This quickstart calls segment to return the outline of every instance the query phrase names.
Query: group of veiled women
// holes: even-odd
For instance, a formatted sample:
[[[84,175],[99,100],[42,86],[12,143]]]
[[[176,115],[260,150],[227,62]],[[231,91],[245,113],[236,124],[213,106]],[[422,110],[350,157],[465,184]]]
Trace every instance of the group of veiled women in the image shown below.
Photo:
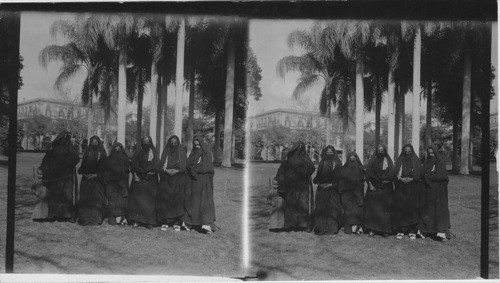
[[[77,172],[82,175],[79,190],[75,190],[76,175],[75,168],[80,160],[78,153],[71,141],[71,134],[64,130],[56,138],[43,159],[40,169],[42,181],[47,188],[48,210],[48,219],[60,221],[77,221],[82,225],[100,225],[106,217],[110,225],[124,225],[131,224],[135,227],[142,226],[151,228],[159,225],[164,232],[171,226],[175,231],[195,229],[208,234],[214,232],[215,210],[213,195],[213,181],[214,171],[211,153],[201,138],[194,138],[192,153],[188,157],[177,136],[170,137],[160,158],[150,136],[143,137],[140,146],[130,159],[121,143],[117,142],[113,144],[108,156],[99,137],[93,136],[83,155],[80,166]]]
[[[383,145],[377,146],[376,151],[365,168],[355,152],[349,153],[343,167],[335,148],[329,144],[323,151],[315,177],[311,180],[315,167],[308,155],[303,142],[297,142],[287,154],[278,170],[272,186],[279,192],[268,199],[273,205],[269,226],[270,231],[306,231],[321,235],[326,234],[336,234],[343,226],[345,234],[363,234],[388,236],[396,234],[398,239],[402,239],[406,233],[410,239],[430,237],[440,241],[445,241],[450,238],[450,219],[448,207],[448,177],[445,165],[441,159],[435,146],[428,146],[423,164],[410,145],[405,145],[395,165]],[[314,202],[312,183],[317,184]]]

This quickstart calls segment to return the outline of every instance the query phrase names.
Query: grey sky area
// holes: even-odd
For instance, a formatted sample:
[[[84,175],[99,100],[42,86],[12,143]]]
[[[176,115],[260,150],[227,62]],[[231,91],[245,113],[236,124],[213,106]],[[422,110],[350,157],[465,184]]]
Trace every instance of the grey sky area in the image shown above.
[[[250,45],[257,57],[258,62],[262,70],[262,77],[261,86],[263,95],[259,102],[249,97],[249,115],[253,115],[276,108],[292,108],[311,111],[318,109],[319,95],[323,86],[323,82],[319,82],[306,93],[297,101],[292,98],[293,90],[297,83],[298,73],[290,73],[283,79],[278,77],[276,73],[276,64],[282,58],[288,55],[300,55],[302,51],[300,48],[289,48],[287,44],[287,36],[294,30],[308,30],[314,22],[310,20],[250,20]],[[19,93],[19,102],[41,97],[50,98],[61,98],[60,91],[54,89],[54,85],[61,63],[57,62],[51,62],[46,69],[40,66],[38,59],[38,55],[43,48],[51,44],[64,44],[64,38],[52,38],[50,34],[50,27],[54,21],[61,19],[71,19],[75,14],[64,13],[32,12],[23,12],[21,18],[20,52],[23,58],[24,68],[21,73],[24,84]],[[82,72],[66,83],[62,90],[67,99],[75,100],[79,98],[82,84],[85,73]],[[498,47],[497,40],[494,40],[493,54],[495,69],[498,65]],[[492,114],[497,112],[498,98],[494,98],[491,108]],[[148,106],[150,101],[148,84],[144,101],[144,106]],[[407,99],[406,109],[411,109],[411,100]],[[135,108],[135,104],[128,104],[127,108],[131,110]],[[174,94],[174,86],[169,86],[169,93]],[[385,102],[382,107],[382,113],[386,112],[387,107]],[[366,113],[366,119],[372,118],[373,113]],[[184,92],[184,104],[188,99],[187,92]],[[493,33],[497,35],[497,27],[495,22]],[[173,95],[169,95],[169,104],[173,102]],[[493,82],[498,90],[497,79]],[[422,106],[426,105],[425,100],[421,100]],[[425,106],[420,109],[425,113]]]

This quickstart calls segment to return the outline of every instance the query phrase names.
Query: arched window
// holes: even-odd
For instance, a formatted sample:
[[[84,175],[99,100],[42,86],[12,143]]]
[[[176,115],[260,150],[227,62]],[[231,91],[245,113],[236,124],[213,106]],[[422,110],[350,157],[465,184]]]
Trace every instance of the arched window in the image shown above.
[[[304,124],[302,120],[303,119],[299,119],[297,126],[299,128],[303,128]]]
[[[60,109],[58,115],[59,118],[64,118],[64,113],[63,109]]]
[[[51,117],[51,114],[50,105],[47,105],[45,113],[45,116],[50,117]]]

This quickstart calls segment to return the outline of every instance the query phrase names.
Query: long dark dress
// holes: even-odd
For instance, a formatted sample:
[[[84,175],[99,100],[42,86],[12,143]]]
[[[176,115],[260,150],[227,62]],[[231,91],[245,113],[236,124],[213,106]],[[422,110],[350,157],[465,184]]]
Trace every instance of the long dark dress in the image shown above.
[[[44,157],[41,164],[42,176],[42,180],[47,188],[47,195],[49,210],[49,219],[67,220],[76,218],[75,201],[76,203],[75,173],[75,167],[80,160],[78,153],[72,144],[70,134],[66,131],[62,131],[53,141],[48,151]]]
[[[313,210],[313,196],[311,180],[311,176],[315,169],[313,164],[307,153],[303,142],[297,142],[287,154],[287,159],[284,164],[284,170],[278,177],[278,188],[280,195],[284,197],[285,203],[284,207],[285,221],[285,228],[304,229],[312,230]]]
[[[344,229],[345,233],[352,233],[351,226],[356,225],[362,225],[363,221],[364,189],[365,175],[364,168],[358,156],[355,152],[352,152],[347,155],[347,160],[340,172],[339,191],[341,196],[341,200],[344,211]],[[354,156],[356,160],[352,161],[350,160],[350,156]]]
[[[177,136],[172,136],[169,139],[163,151],[160,164],[160,183],[156,198],[157,216],[157,220],[162,223],[168,223],[177,222],[174,224],[180,224],[181,219],[185,212],[185,206],[184,208],[186,189],[186,163],[187,161],[186,152],[179,142],[177,146],[171,146],[170,144],[172,139],[177,139],[178,142],[179,140]],[[176,169],[180,171],[173,175],[168,175],[163,169]]]
[[[102,179],[102,175],[103,163],[107,156],[101,141],[98,136],[93,136],[90,140],[91,144],[87,148],[83,156],[81,165],[77,172],[83,175],[81,179],[80,190],[80,195],[78,203],[78,223],[81,225],[97,225],[101,224],[104,217],[106,204],[105,188]],[[92,145],[93,140],[98,141],[98,145]]]
[[[142,143],[140,148],[134,155],[132,159],[132,166],[131,171],[141,180],[138,182],[133,178],[128,198],[128,214],[131,221],[143,224],[156,225],[156,216],[155,199],[158,188],[158,163],[159,165],[158,155],[150,137],[148,137],[150,142],[149,146]]]
[[[396,177],[394,183],[395,187],[394,196],[393,207],[391,211],[391,219],[392,225],[397,231],[415,233],[416,231],[416,226],[420,220],[419,210],[421,201],[423,186],[420,180],[421,165],[420,160],[415,153],[411,145],[407,145],[403,147],[403,151],[397,159],[395,167],[395,173]],[[399,179],[404,177],[410,177],[414,180],[407,184],[405,184]],[[412,149],[412,153],[408,156],[404,154],[404,148],[409,147]]]
[[[186,188],[185,203],[185,207],[186,211],[183,217],[183,221],[187,224],[192,225],[210,225],[213,231],[215,230],[215,226],[214,222],[216,218],[215,212],[213,179],[214,175],[214,170],[212,160],[212,155],[209,149],[201,139],[194,139],[200,141],[201,149],[193,148],[193,149],[187,161],[187,168],[189,176]]]
[[[393,199],[393,179],[394,165],[384,146],[384,154],[375,154],[369,162],[367,169],[367,180],[371,183],[371,188],[366,193],[364,201],[364,213],[363,224],[364,228],[372,231],[384,233],[392,233],[391,218],[391,210]]]
[[[342,224],[342,209],[340,197],[338,190],[338,184],[342,165],[334,147],[330,145],[323,149],[320,163],[318,167],[317,173],[313,181],[314,184],[318,184],[315,199],[314,222],[314,233],[319,235],[326,234],[337,234]],[[333,150],[334,154],[333,156],[327,156],[326,153],[327,149]]]
[[[427,157],[423,165],[423,179],[425,187],[424,191],[423,202],[421,206],[421,220],[418,227],[422,233],[445,233],[448,239],[450,237],[449,233],[450,223],[450,216],[448,206],[448,190],[447,186],[449,180],[445,165],[441,161],[436,147],[432,146],[435,156],[434,158]]]
[[[105,186],[106,196],[108,200],[108,207],[107,211],[108,221],[111,224],[115,224],[114,217],[123,216],[127,216],[129,182],[130,160],[125,151],[122,144],[118,142],[114,142],[111,152],[104,162],[103,179]],[[116,153],[115,148],[120,146],[120,151]]]

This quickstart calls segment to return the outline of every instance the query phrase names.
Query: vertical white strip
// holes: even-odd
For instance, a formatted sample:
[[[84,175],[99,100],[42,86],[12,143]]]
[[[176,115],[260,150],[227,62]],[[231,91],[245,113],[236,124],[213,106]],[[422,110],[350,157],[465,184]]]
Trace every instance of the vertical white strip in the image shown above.
[[[250,267],[250,245],[249,216],[249,206],[250,192],[249,188],[250,172],[250,132],[250,126],[248,114],[248,109],[247,114],[245,125],[245,159],[244,178],[243,195],[242,228],[242,262],[244,273],[245,274],[249,271]]]

